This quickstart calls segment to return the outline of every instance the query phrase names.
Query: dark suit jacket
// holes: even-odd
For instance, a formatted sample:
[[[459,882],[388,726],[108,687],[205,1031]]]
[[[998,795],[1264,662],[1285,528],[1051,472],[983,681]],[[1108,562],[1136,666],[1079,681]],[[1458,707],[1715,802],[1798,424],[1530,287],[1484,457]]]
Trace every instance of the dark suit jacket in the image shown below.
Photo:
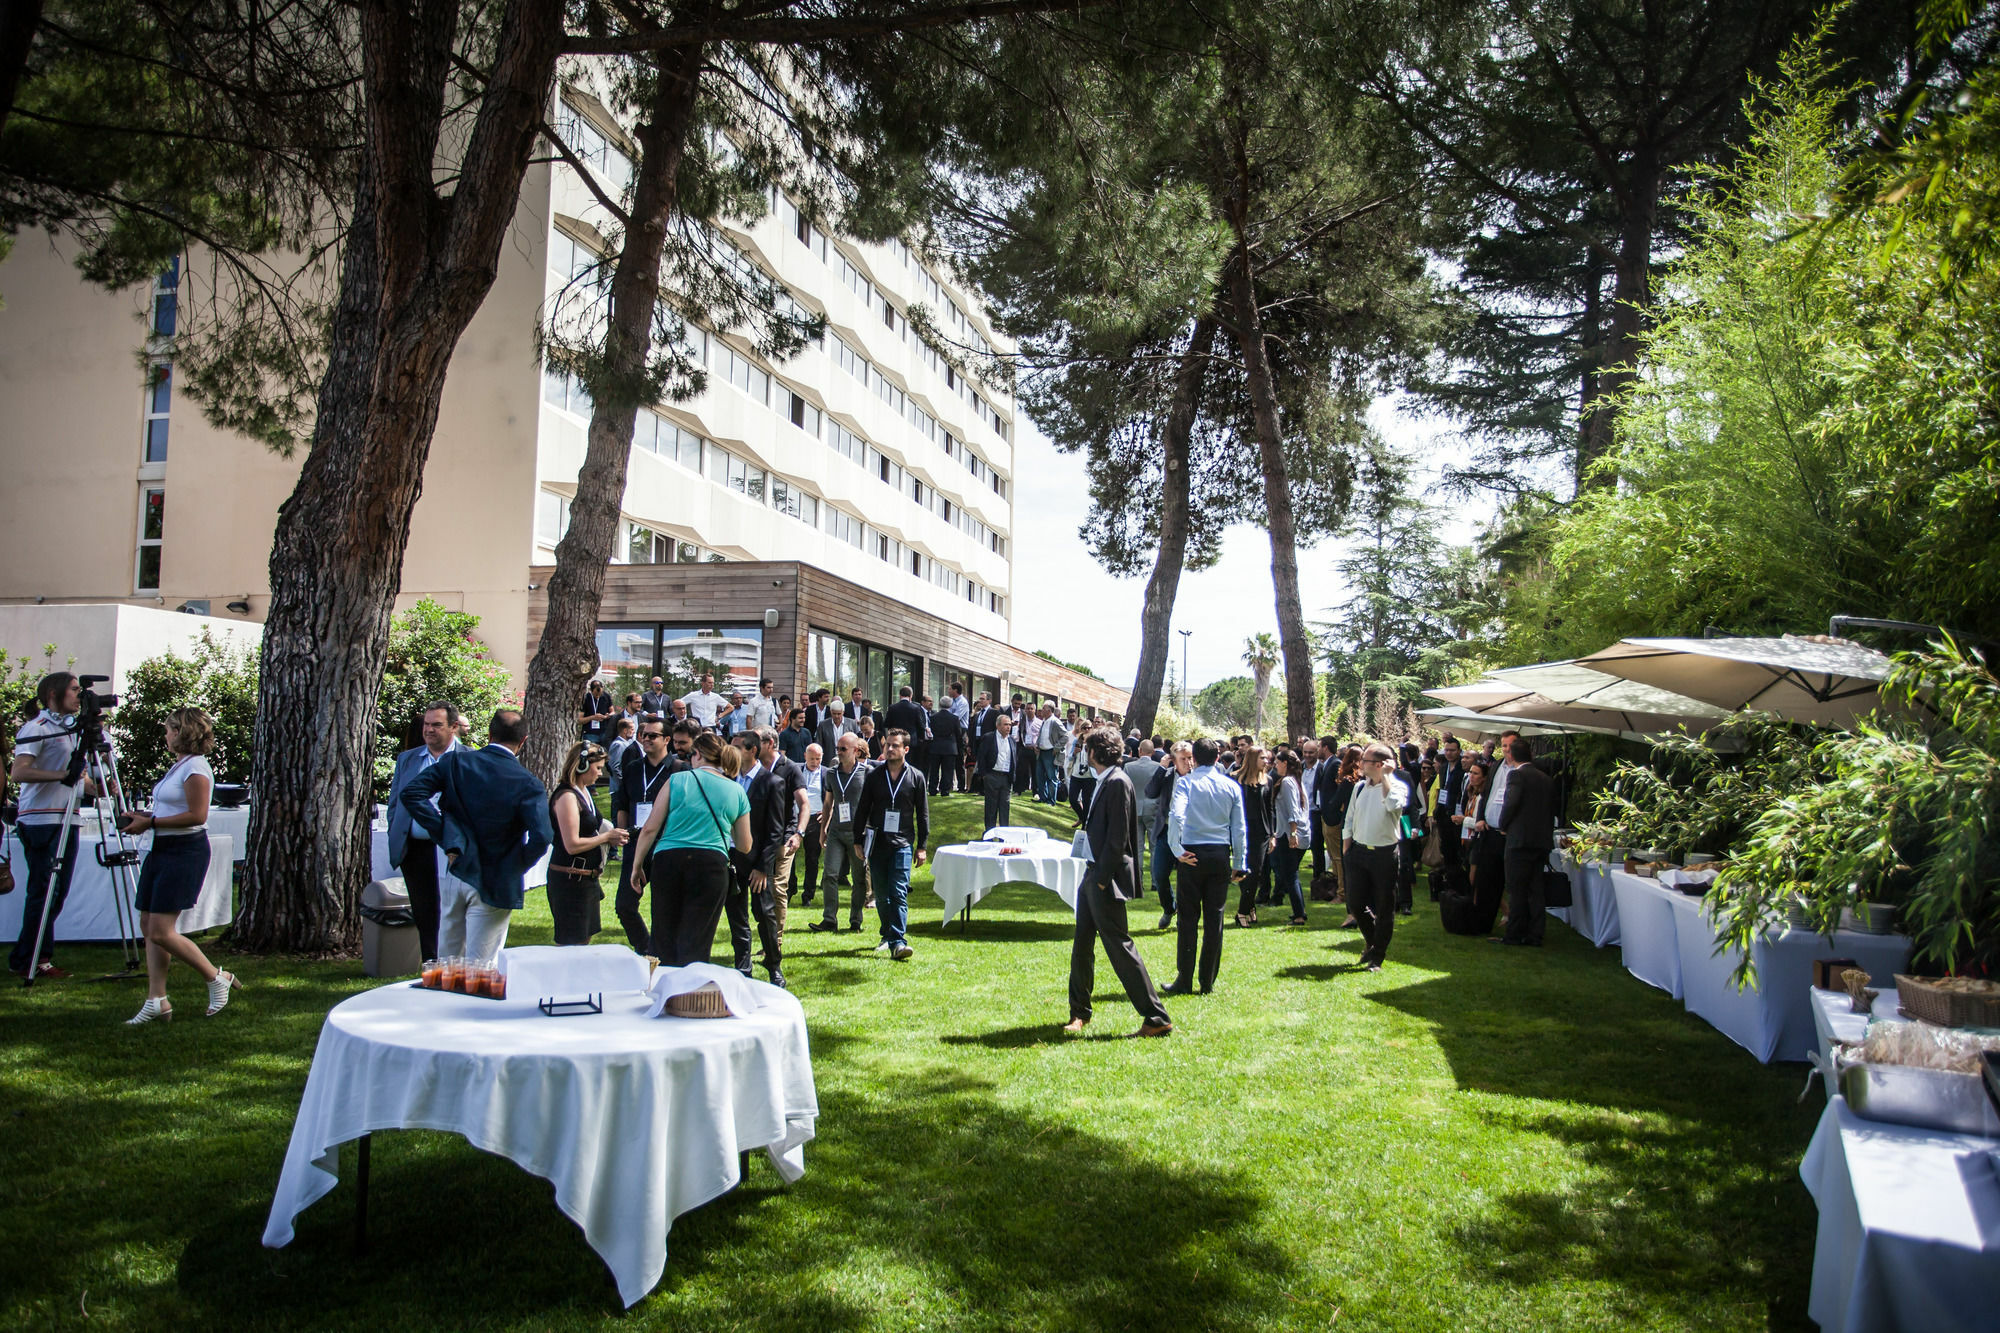
[[[929,716],[932,738],[929,744],[929,753],[953,758],[962,752],[964,729],[956,716],[947,709],[940,709]]]
[[[768,877],[774,876],[778,857],[792,824],[793,813],[792,788],[785,775],[774,767],[767,767],[752,780],[746,793],[750,803],[750,824],[753,841],[751,851],[746,855],[732,853],[740,872],[746,875],[752,870],[760,870]]]
[[[1032,763],[1029,753],[1020,743],[1017,736],[1010,735],[1005,742],[1012,748],[1010,762],[1011,790],[1021,794],[1029,789]],[[983,784],[983,780],[994,771],[999,759],[999,747],[1001,739],[996,730],[986,735],[979,743],[975,780]]]
[[[1140,845],[1136,797],[1129,778],[1118,768],[1107,768],[1099,777],[1084,826],[1092,857],[1084,872],[1083,884],[1103,889],[1117,900],[1128,901],[1138,897],[1136,859]]]
[[[619,798],[617,804],[630,820],[635,818],[638,804],[645,800],[645,755],[636,743],[621,756],[621,769],[615,780]],[[653,801],[661,799],[672,774],[686,769],[689,765],[671,750],[663,770],[655,773]]]
[[[843,716],[837,726],[832,715],[829,711],[815,728],[815,742],[822,747],[822,763],[838,765],[838,741],[842,734],[859,734],[858,722]]]
[[[923,754],[921,743],[930,736],[930,715],[913,699],[899,699],[888,707],[885,726],[879,722],[877,728],[878,735],[886,735],[886,730],[899,728],[908,732],[912,745],[911,754]]]
[[[1531,763],[1514,768],[1509,775],[1497,827],[1505,832],[1507,851],[1535,851],[1552,849],[1554,845],[1555,811],[1555,791],[1553,779]]]
[[[484,902],[496,907],[518,909],[524,901],[524,875],[552,845],[547,790],[506,747],[491,744],[479,750],[452,751],[407,783],[401,799],[411,819],[427,831],[451,859],[451,876],[476,888]],[[439,809],[431,809],[429,799],[439,795]]]
[[[404,751],[396,757],[391,789],[387,803],[387,834],[390,865],[400,868],[406,852],[412,821],[400,798],[403,789],[419,770],[418,766],[427,748],[421,745]],[[467,746],[454,738],[448,753],[467,750]]]
[[[1462,761],[1455,767],[1440,764],[1434,812],[1438,819],[1440,828],[1449,827],[1449,816],[1456,810],[1465,790],[1467,774],[1466,764]]]
[[[995,730],[998,710],[989,706],[986,710],[975,710],[970,714],[967,726],[969,752],[976,755],[979,747],[984,738]]]

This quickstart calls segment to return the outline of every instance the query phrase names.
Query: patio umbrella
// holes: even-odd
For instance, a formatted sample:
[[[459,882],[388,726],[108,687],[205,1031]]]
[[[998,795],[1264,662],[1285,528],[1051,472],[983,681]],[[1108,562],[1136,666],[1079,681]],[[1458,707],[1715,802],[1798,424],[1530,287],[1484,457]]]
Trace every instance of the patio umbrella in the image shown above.
[[[1543,721],[1494,713],[1485,713],[1462,707],[1448,706],[1418,711],[1417,716],[1439,723],[1450,723],[1449,730],[1484,735],[1498,735],[1506,731],[1515,731],[1530,737],[1577,733],[1612,735],[1622,734],[1618,729],[1601,725]],[[1627,739],[1642,739],[1636,735]]]
[[[1467,684],[1423,690],[1425,696],[1437,700],[1444,705],[1479,711],[1503,707],[1512,700],[1536,697],[1532,688],[1488,677]]]
[[[1756,709],[1801,722],[1845,728],[1877,707],[1879,685],[1891,672],[1887,655],[1847,642],[1817,637],[1784,636],[1780,637],[1664,638],[1625,639],[1574,664],[1675,693],[1730,711]]]

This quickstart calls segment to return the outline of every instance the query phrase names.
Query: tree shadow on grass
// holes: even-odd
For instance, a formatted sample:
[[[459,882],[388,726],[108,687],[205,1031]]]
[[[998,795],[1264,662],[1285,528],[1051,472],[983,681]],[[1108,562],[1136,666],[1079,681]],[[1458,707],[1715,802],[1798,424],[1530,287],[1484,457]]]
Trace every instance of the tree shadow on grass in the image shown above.
[[[1283,1248],[1255,1234],[1261,1199],[1244,1178],[1142,1159],[1115,1140],[1000,1105],[987,1086],[947,1071],[920,1087],[899,1087],[889,1095],[825,1094],[804,1180],[783,1188],[758,1157],[746,1186],[675,1221],[663,1283],[632,1314],[674,1328],[754,1327],[764,1333],[857,1329],[877,1322],[889,1306],[958,1328],[1050,1327],[1089,1332],[1140,1327],[1244,1329],[1271,1319],[1289,1262],[1261,1258],[1253,1279],[1235,1262],[1244,1251],[1281,1256]],[[297,1239],[284,1252],[259,1249],[265,1197],[218,1212],[189,1242],[177,1272],[182,1314],[217,1322],[252,1314],[258,1327],[362,1323],[392,1312],[432,1328],[441,1302],[448,1325],[545,1327],[597,1322],[620,1309],[607,1269],[554,1206],[551,1186],[446,1134],[377,1135],[369,1253],[351,1255],[352,1182],[300,1215]]]

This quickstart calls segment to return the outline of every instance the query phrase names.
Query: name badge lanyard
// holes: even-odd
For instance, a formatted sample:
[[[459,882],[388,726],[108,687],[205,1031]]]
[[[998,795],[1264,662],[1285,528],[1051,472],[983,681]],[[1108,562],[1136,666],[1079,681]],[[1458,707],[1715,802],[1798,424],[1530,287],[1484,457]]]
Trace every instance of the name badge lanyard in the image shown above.
[[[900,812],[897,806],[901,787],[907,780],[909,770],[906,764],[903,774],[892,781],[884,770],[885,785],[888,789],[888,806],[883,817],[883,833],[900,833]]]
[[[854,772],[843,779],[837,769],[833,770],[833,778],[838,796],[836,818],[837,822],[847,824],[852,822],[851,804],[848,798],[848,790],[855,776],[860,774],[861,770],[858,765]]]

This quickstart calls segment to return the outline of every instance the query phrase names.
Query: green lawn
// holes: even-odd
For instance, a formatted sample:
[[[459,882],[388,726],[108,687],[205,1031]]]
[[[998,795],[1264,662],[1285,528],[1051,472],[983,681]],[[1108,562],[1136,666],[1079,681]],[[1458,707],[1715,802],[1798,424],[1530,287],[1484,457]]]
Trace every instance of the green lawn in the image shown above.
[[[1795,1173],[1819,1104],[1798,1105],[1799,1067],[1767,1068],[1555,924],[1545,951],[1516,951],[1442,934],[1427,903],[1403,924],[1381,975],[1353,971],[1359,939],[1316,903],[1310,928],[1230,931],[1217,993],[1172,1004],[1178,1031],[1165,1041],[1116,1041],[1137,1019],[1100,964],[1098,1038],[1062,1038],[1070,925],[1059,898],[1027,887],[1004,890],[977,907],[969,934],[942,930],[927,871],[918,873],[910,963],[872,952],[873,934],[808,935],[799,905],[788,976],[809,1014],[822,1116],[803,1181],[784,1189],[760,1160],[747,1188],[678,1220],[663,1284],[627,1316],[603,1267],[537,1179],[450,1136],[417,1132],[376,1137],[370,1254],[351,1256],[352,1177],[301,1217],[293,1246],[268,1252],[258,1242],[324,1011],[369,984],[356,963],[230,958],[248,986],[225,1016],[204,1021],[193,980],[177,972],[175,1023],[127,1030],[139,988],[69,981],[0,1000],[0,1325],[38,1329],[508,1328],[1154,1330],[1241,1329],[1804,1329],[1814,1210]],[[1160,985],[1171,979],[1172,948],[1148,899],[1138,942]],[[978,805],[964,796],[943,803],[944,839],[968,837]],[[516,919],[515,942],[547,942],[540,898]],[[111,966],[114,950],[68,948],[63,961],[81,974]]]

